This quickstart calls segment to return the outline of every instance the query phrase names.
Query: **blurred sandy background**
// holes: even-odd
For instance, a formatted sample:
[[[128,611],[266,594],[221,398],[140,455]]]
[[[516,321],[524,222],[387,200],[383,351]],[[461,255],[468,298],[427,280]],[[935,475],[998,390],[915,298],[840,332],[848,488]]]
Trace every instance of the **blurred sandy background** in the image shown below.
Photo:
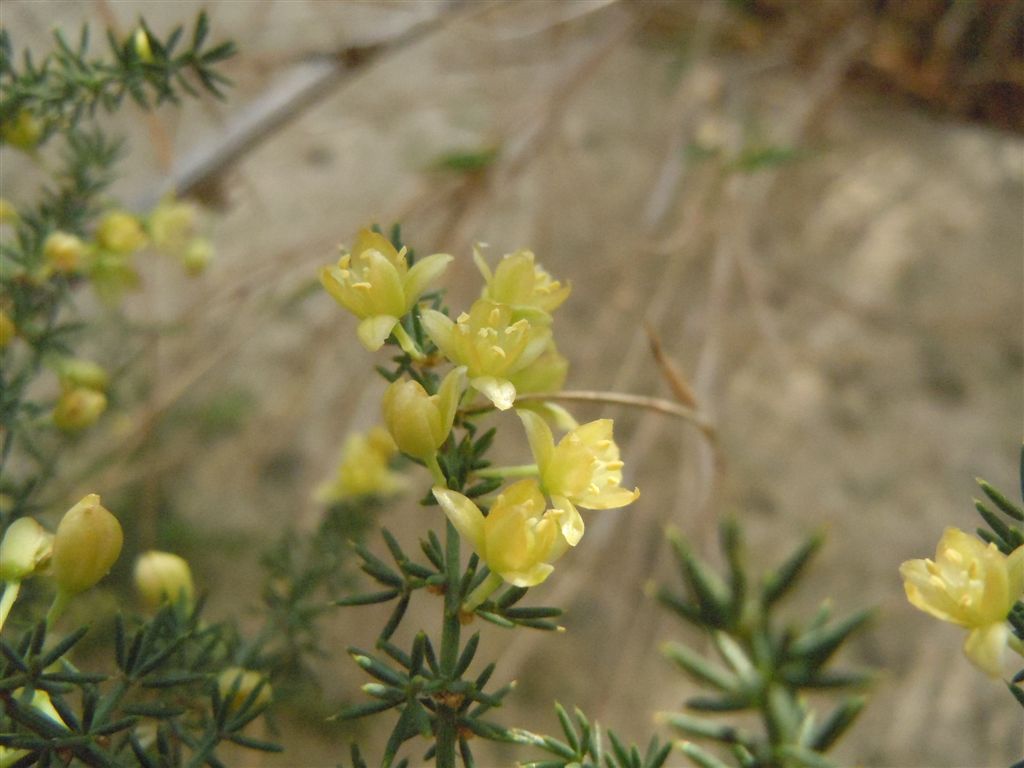
[[[134,500],[134,546],[166,546],[167,519],[190,530],[191,556],[217,613],[242,612],[258,602],[258,552],[288,525],[311,528],[321,512],[310,492],[331,471],[344,433],[375,423],[381,382],[354,336],[354,321],[314,284],[316,272],[362,225],[402,221],[406,239],[421,252],[447,251],[458,256],[447,277],[453,307],[467,306],[479,287],[469,245],[486,240],[494,255],[526,246],[574,291],[555,323],[559,346],[572,363],[569,387],[671,396],[648,349],[643,323],[650,323],[694,386],[701,408],[716,424],[722,471],[715,473],[709,444],[689,425],[646,413],[613,408],[577,408],[580,417],[613,416],[629,475],[644,495],[628,510],[589,514],[587,538],[533,599],[568,607],[565,635],[519,637],[485,626],[481,657],[504,655],[497,677],[521,681],[500,721],[551,733],[558,728],[549,702],[575,704],[632,740],[646,742],[655,710],[675,709],[694,689],[656,653],[665,639],[697,639],[642,596],[646,581],[675,579],[660,532],[670,522],[698,540],[714,560],[714,520],[735,513],[746,526],[752,562],[773,565],[812,530],[825,529],[829,541],[792,610],[834,596],[839,614],[878,604],[881,619],[851,646],[846,662],[884,668],[866,713],[836,753],[844,763],[896,767],[1003,765],[1022,755],[1022,717],[1003,686],[981,677],[960,654],[961,632],[914,611],[904,600],[896,567],[906,558],[930,556],[945,525],[974,528],[975,475],[1013,492],[1022,425],[1024,182],[1021,32],[1024,3],[697,2],[207,2],[215,37],[233,37],[242,52],[227,68],[236,82],[227,100],[162,109],[149,122],[130,108],[110,126],[129,140],[127,175],[114,192],[140,209],[198,156],[222,153],[227,137],[262,99],[294,95],[300,81],[333,68],[337,73],[316,99],[202,185],[219,258],[203,278],[189,282],[175,264],[145,260],[143,291],[126,302],[127,324],[82,300],[104,331],[90,349],[102,363],[127,369],[106,432],[73,456],[65,482]],[[346,755],[350,733],[319,719],[360,695],[361,678],[342,649],[350,642],[369,643],[374,609],[344,609],[327,621],[337,656],[324,664],[322,700],[277,720],[288,753],[259,765],[334,765]],[[141,13],[162,35],[203,7],[196,2],[6,2],[2,19],[18,43],[44,49],[50,28],[116,22],[127,32]],[[384,522],[412,543],[427,519],[410,500],[385,513]],[[36,178],[21,159],[6,156],[0,177],[7,197],[25,193]],[[496,160],[477,173],[437,169],[445,154],[493,152]],[[129,450],[82,474],[113,441]],[[370,757],[381,748],[365,734]]]

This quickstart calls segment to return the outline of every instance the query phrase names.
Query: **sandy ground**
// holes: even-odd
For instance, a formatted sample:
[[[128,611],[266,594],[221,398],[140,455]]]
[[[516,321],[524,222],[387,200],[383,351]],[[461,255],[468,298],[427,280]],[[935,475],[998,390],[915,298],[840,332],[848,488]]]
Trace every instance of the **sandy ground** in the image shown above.
[[[131,416],[110,426],[131,435],[161,403],[192,403],[143,446],[140,461],[116,460],[97,480],[106,494],[142,483],[136,544],[157,544],[155,515],[170,513],[194,526],[196,565],[218,612],[256,601],[256,552],[286,525],[312,526],[320,513],[309,492],[330,470],[345,432],[374,423],[381,384],[354,338],[354,321],[311,283],[335,246],[368,222],[403,221],[407,238],[422,252],[449,251],[458,257],[447,277],[453,307],[463,305],[479,290],[469,244],[486,240],[497,254],[527,246],[574,290],[555,327],[561,349],[572,363],[569,387],[669,395],[647,347],[642,324],[649,321],[690,380],[719,433],[717,473],[709,447],[689,425],[622,408],[580,408],[580,417],[613,416],[629,477],[644,494],[629,510],[592,513],[583,545],[537,593],[537,600],[567,607],[565,635],[521,637],[486,627],[483,653],[501,657],[500,679],[521,681],[501,722],[554,733],[553,698],[576,705],[632,739],[645,743],[656,711],[676,708],[693,690],[656,652],[665,639],[698,640],[642,596],[645,582],[674,579],[660,531],[670,522],[697,539],[712,559],[714,520],[731,513],[745,524],[752,562],[768,567],[814,529],[828,532],[828,545],[791,609],[809,609],[831,595],[840,614],[877,604],[880,620],[850,647],[846,662],[883,668],[865,715],[836,753],[843,763],[898,767],[1002,765],[1022,755],[1022,717],[1003,687],[976,674],[959,652],[961,633],[914,611],[904,600],[896,568],[905,558],[930,556],[945,525],[973,528],[974,476],[1012,491],[1022,426],[1024,141],[837,86],[859,31],[842,30],[815,60],[794,66],[782,39],[743,52],[715,44],[729,6],[686,4],[678,30],[640,28],[635,5],[541,2],[468,5],[451,20],[361,69],[282,130],[246,154],[222,179],[222,207],[210,220],[219,259],[200,281],[188,282],[175,265],[152,260],[144,269],[145,289],[125,305],[135,327],[128,342],[97,344],[96,356],[140,373],[119,395]],[[127,200],[143,200],[168,175],[160,156],[167,149],[176,164],[213,144],[251,101],[273,89],[300,57],[388,39],[445,11],[441,3],[211,3],[214,29],[237,40],[242,52],[230,69],[238,84],[228,102],[161,110],[150,124],[130,111],[114,125],[130,139],[129,175],[116,191]],[[347,753],[347,735],[287,714],[280,721],[288,755],[261,765],[328,765]],[[91,4],[10,1],[2,18],[17,38],[38,44],[54,21],[73,27],[103,10]],[[360,679],[340,649],[373,622],[366,614],[339,614],[328,629],[340,653],[324,666],[324,709],[358,696]],[[184,416],[226,393],[248,406],[233,435],[200,443]],[[141,12],[158,31],[190,16],[196,2],[112,2],[106,8],[126,27]],[[498,163],[477,179],[428,170],[440,153],[500,146]],[[385,513],[386,523],[411,542],[422,532],[423,515],[409,502]],[[770,147],[788,161],[738,170],[736,160]],[[19,159],[4,156],[4,193],[31,175]]]

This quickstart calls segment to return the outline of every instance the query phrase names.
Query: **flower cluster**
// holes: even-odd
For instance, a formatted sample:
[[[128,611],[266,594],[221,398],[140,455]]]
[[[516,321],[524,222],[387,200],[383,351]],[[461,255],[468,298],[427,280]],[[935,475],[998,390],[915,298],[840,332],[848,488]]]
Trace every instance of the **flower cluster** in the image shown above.
[[[503,582],[519,587],[537,586],[552,572],[554,562],[582,539],[585,525],[579,509],[607,509],[628,506],[640,493],[623,487],[622,465],[610,418],[579,425],[563,408],[535,394],[557,394],[566,379],[569,364],[558,351],[552,334],[553,315],[572,290],[542,268],[531,251],[521,250],[504,256],[492,271],[478,247],[473,255],[485,282],[478,300],[453,319],[436,299],[427,307],[424,295],[453,259],[447,254],[435,254],[411,263],[412,255],[377,232],[363,230],[352,251],[344,251],[336,266],[323,267],[320,278],[328,293],[359,320],[357,335],[364,346],[374,352],[390,341],[402,350],[403,356],[382,401],[382,418],[398,450],[430,469],[434,479],[433,495],[460,536],[468,541],[492,574],[463,606],[470,611]],[[486,461],[460,465],[460,441],[451,434],[458,427],[475,432],[474,415],[516,409],[535,463],[516,467],[488,467]],[[472,481],[493,483],[484,491],[466,491]],[[508,477],[525,478],[501,488],[501,480]],[[525,393],[536,395],[524,403],[517,400]],[[567,432],[556,442],[553,428]],[[370,480],[370,490],[377,490],[380,480]],[[443,375],[437,368],[446,364],[452,367]],[[363,473],[368,478],[381,476],[377,471]]]

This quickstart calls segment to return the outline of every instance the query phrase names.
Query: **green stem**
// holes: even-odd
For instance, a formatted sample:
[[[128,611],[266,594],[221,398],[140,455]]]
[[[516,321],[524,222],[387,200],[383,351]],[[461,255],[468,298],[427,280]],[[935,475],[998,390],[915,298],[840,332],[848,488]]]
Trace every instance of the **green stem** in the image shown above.
[[[46,625],[47,631],[51,630],[56,621],[64,611],[69,601],[70,597],[65,591],[58,589],[52,602],[46,617]]]
[[[538,464],[527,464],[525,465],[519,465],[500,467],[492,467],[476,470],[475,475],[483,477],[511,478],[514,477],[533,477],[539,474]]]
[[[498,573],[491,572],[479,586],[470,593],[461,607],[462,612],[471,613],[480,605],[496,590],[501,586],[504,580]]]
[[[440,673],[450,684],[453,680],[459,653],[461,624],[459,618],[461,603],[460,587],[461,575],[459,534],[450,521],[446,521],[446,585],[440,656]],[[436,711],[436,768],[456,768],[456,711],[443,703]]]
[[[401,349],[407,353],[417,362],[424,360],[425,356],[402,325],[398,322],[394,327],[392,332],[398,342]]]
[[[3,594],[0,598],[0,629],[1,631],[6,619],[16,600],[19,593],[21,584],[20,581],[8,581],[5,585]]]
[[[434,479],[436,485],[442,488],[447,488],[448,484],[447,480],[439,464],[436,453],[423,460],[426,466],[431,473]]]

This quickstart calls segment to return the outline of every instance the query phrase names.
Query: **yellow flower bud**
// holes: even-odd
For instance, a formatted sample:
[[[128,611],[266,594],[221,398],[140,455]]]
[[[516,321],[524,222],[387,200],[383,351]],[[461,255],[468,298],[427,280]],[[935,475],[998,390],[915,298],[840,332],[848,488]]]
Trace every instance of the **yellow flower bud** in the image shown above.
[[[17,329],[14,323],[11,319],[4,311],[0,310],[0,349],[6,348],[17,334]]]
[[[562,534],[564,510],[545,510],[545,500],[534,479],[520,481],[503,489],[485,517],[472,500],[454,491],[438,487],[432,489],[435,497],[456,529],[467,539],[490,570],[515,586],[530,587],[542,583],[553,570],[552,563],[568,549],[569,543]]]
[[[214,258],[215,252],[212,243],[205,238],[195,238],[188,245],[184,252],[182,259],[187,274],[194,277],[204,272]]]
[[[516,395],[516,388],[509,378],[532,363],[547,349],[551,335],[550,329],[525,318],[514,319],[512,307],[481,298],[473,304],[469,313],[460,315],[455,322],[440,312],[428,309],[422,312],[423,326],[444,355],[455,364],[467,366],[470,385],[485,395],[500,410],[511,408]]]
[[[190,604],[194,595],[194,588],[190,568],[186,560],[172,553],[150,550],[140,555],[136,561],[134,572],[134,582],[137,590],[147,605],[152,608],[157,608],[165,601],[173,603],[183,600]]]
[[[629,491],[621,486],[623,462],[619,459],[619,449],[613,439],[613,422],[609,419],[601,419],[581,425],[570,431],[555,445],[551,430],[542,417],[533,412],[521,410],[518,413],[525,427],[530,446],[539,470],[542,490],[549,495],[556,507],[566,511],[564,535],[574,545],[583,532],[583,521],[576,509],[576,505],[588,509],[606,509],[622,507],[632,503],[639,495],[639,489]]]
[[[108,304],[115,304],[125,291],[137,287],[139,283],[139,275],[131,264],[128,254],[119,254],[107,251],[100,251],[89,261],[89,278],[98,295]]]
[[[154,247],[162,251],[175,255],[182,254],[195,235],[198,210],[194,204],[169,198],[159,204],[151,213],[148,219],[148,228]]]
[[[465,385],[465,369],[460,367],[452,370],[444,379],[435,395],[429,395],[418,382],[411,380],[398,380],[391,384],[385,392],[382,402],[383,416],[389,432],[400,450],[409,455],[424,460],[435,455],[450,433],[459,401]]]
[[[153,59],[153,55],[150,43],[149,38],[144,28],[140,27],[135,32],[133,36],[133,46],[136,54],[142,63],[152,63]]]
[[[386,429],[377,425],[367,433],[353,433],[348,436],[343,447],[341,459],[334,478],[317,490],[316,499],[324,504],[365,496],[390,496],[403,490],[406,484],[405,478],[400,474],[391,470],[388,462],[397,451],[397,446]]]
[[[114,210],[104,215],[100,221],[96,233],[97,243],[103,248],[116,254],[125,255],[130,254],[140,249],[145,245],[147,240],[145,232],[138,218],[127,212],[120,210]]]
[[[529,250],[520,250],[504,256],[492,274],[478,247],[474,251],[474,259],[486,282],[482,298],[509,305],[517,312],[534,320],[549,319],[552,312],[565,301],[571,290],[570,284],[563,285],[535,262],[535,255]]]
[[[19,582],[31,576],[46,567],[51,556],[54,536],[43,528],[37,521],[29,517],[23,517],[14,521],[7,529],[0,544],[0,581],[9,582]]]
[[[372,352],[383,346],[401,318],[413,308],[430,283],[440,275],[453,257],[443,254],[435,254],[419,260],[410,268],[407,264],[405,248],[398,252],[384,235],[362,229],[352,253],[343,253],[335,267],[323,267],[320,274],[320,281],[334,299],[361,320],[356,332],[362,344]]]
[[[106,409],[107,399],[103,393],[94,389],[85,387],[76,387],[64,391],[53,410],[52,417],[55,426],[62,431],[68,433],[75,433],[83,430],[93,425]]]
[[[19,215],[15,206],[6,198],[0,197],[0,223],[11,223],[17,221]]]
[[[43,125],[32,113],[29,109],[23,107],[12,121],[5,123],[0,130],[0,137],[9,144],[23,150],[31,150],[37,146],[43,135]]]
[[[95,494],[89,494],[71,508],[63,517],[54,537],[51,566],[54,579],[60,593],[71,596],[89,589],[105,576],[119,556],[123,541],[123,532],[117,520],[100,502],[100,497]]]
[[[67,273],[75,272],[79,267],[86,250],[85,243],[75,235],[58,230],[47,236],[43,246],[43,255],[48,265],[56,272]]]
[[[270,684],[263,675],[258,672],[238,667],[229,667],[220,673],[217,681],[219,694],[224,699],[228,699],[228,711],[235,711],[241,708],[253,691],[262,683],[259,691],[252,706],[259,707],[269,703],[272,697],[272,690]]]
[[[100,392],[105,392],[109,383],[109,376],[103,367],[92,361],[79,358],[64,358],[57,364],[57,372],[62,386],[66,389],[72,389],[78,387],[82,387]]]
[[[1003,659],[1010,632],[1006,619],[1017,600],[1024,596],[1024,545],[1006,556],[993,543],[987,544],[958,529],[950,527],[946,529],[937,547],[935,560],[921,559],[905,561],[900,568],[908,601],[915,607],[941,620],[956,624],[969,630],[963,649],[972,663],[993,677],[999,677],[1003,671]]]

